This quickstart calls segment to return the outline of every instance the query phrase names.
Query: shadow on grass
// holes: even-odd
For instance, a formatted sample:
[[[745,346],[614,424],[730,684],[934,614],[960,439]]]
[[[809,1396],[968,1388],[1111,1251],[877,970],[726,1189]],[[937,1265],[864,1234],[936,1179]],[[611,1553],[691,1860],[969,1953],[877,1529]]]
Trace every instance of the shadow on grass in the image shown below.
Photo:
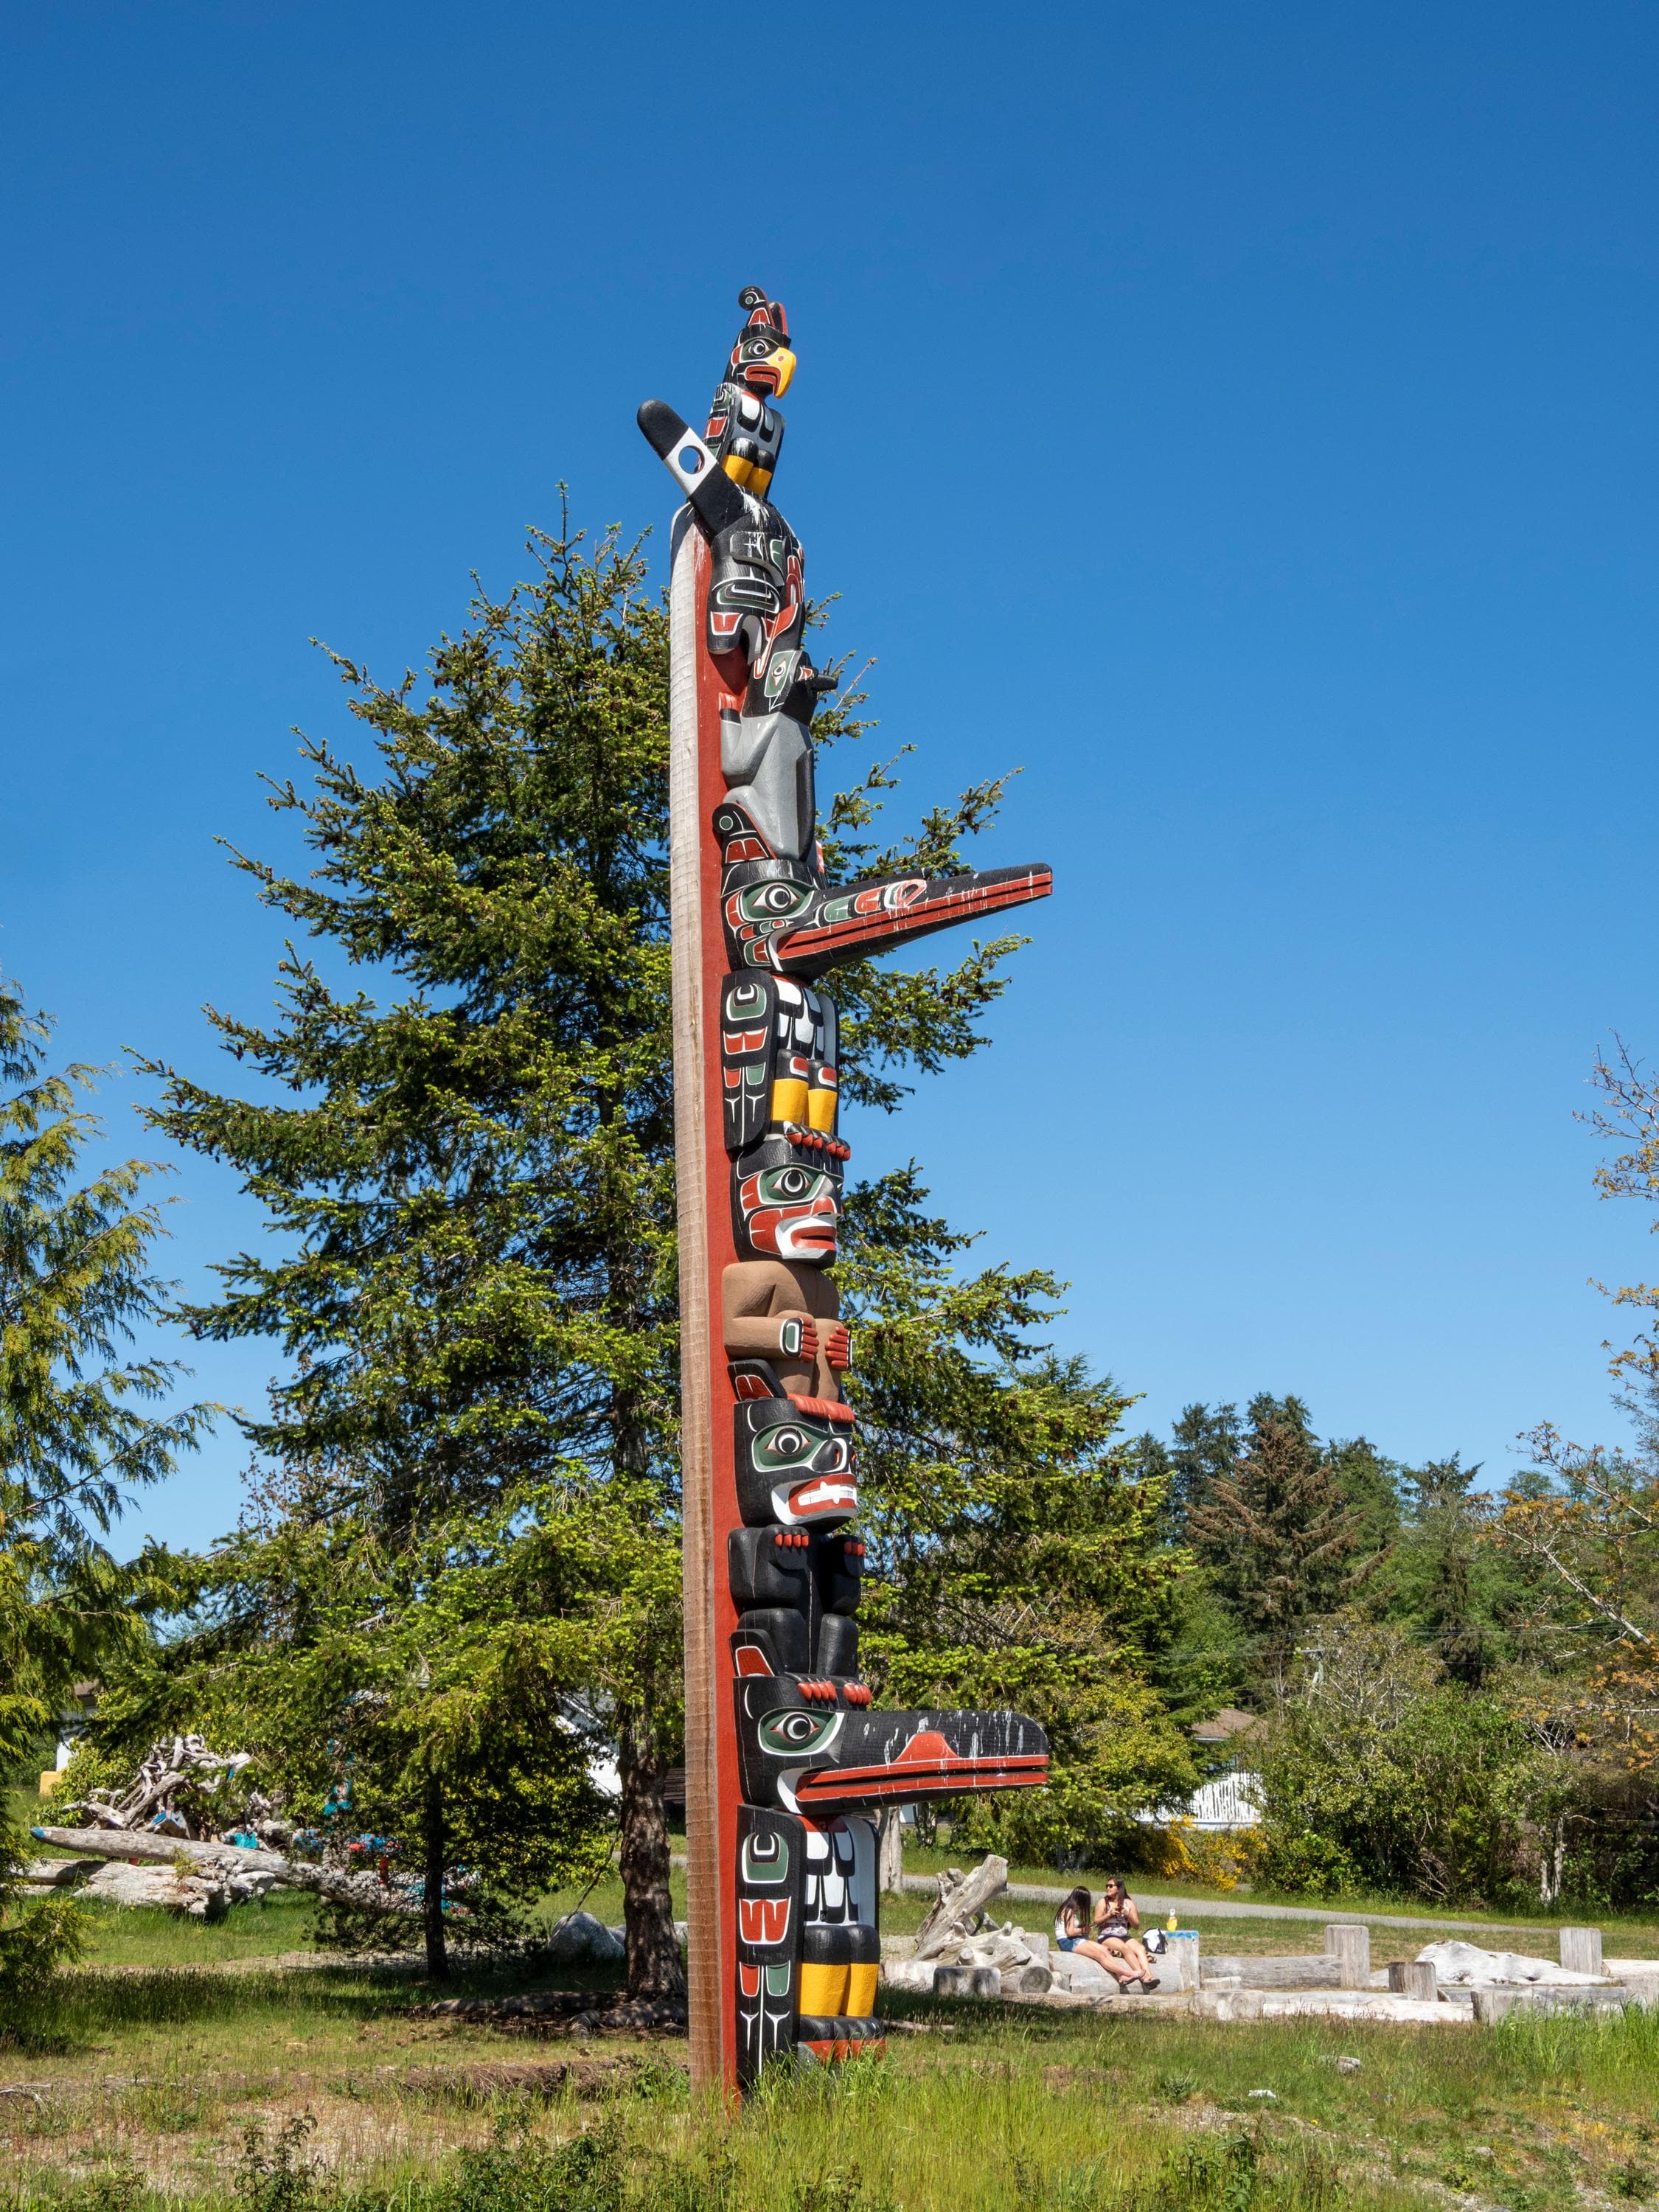
[[[277,2014],[289,2021],[341,2019],[360,2021],[409,2016],[442,1999],[496,1997],[554,1987],[611,1996],[622,1987],[617,1967],[553,1966],[532,1955],[495,1963],[466,1963],[441,1983],[399,1971],[348,1962],[295,1970],[252,1968],[232,1974],[209,1974],[185,1966],[118,1972],[66,1969],[21,2009],[0,2013],[0,2049],[64,2057],[117,2033],[204,2023],[227,2027]]]

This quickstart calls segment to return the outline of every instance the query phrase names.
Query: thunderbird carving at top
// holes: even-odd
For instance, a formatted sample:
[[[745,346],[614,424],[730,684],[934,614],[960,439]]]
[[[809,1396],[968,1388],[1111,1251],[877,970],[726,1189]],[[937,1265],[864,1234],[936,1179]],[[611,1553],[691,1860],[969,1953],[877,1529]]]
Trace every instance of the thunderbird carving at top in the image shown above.
[[[1052,870],[1042,863],[940,878],[900,875],[839,885],[827,884],[817,837],[811,719],[819,697],[835,681],[814,667],[806,647],[803,547],[769,495],[786,427],[774,403],[788,389],[796,366],[783,307],[751,285],[738,295],[746,314],[700,436],[665,403],[651,399],[638,410],[641,428],[681,486],[711,538],[712,573],[706,608],[707,642],[728,696],[721,702],[721,762],[727,788],[713,824],[724,846],[722,902],[729,965],[806,979],[920,936],[1045,896],[1052,888]]]

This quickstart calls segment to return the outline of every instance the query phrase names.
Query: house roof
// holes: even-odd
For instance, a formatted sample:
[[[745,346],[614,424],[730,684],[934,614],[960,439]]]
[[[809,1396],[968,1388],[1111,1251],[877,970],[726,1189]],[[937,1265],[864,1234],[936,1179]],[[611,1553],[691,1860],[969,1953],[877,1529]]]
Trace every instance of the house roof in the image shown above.
[[[1228,1707],[1223,1709],[1211,1718],[1195,1724],[1191,1731],[1196,1741],[1202,1742],[1220,1742],[1237,1735],[1248,1735],[1260,1729],[1262,1724],[1258,1717],[1242,1709]]]

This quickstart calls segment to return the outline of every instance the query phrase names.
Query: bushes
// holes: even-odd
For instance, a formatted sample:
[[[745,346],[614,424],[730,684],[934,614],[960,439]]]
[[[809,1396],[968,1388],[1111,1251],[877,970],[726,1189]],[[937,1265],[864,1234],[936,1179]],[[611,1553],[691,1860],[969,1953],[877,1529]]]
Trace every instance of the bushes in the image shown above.
[[[1344,1624],[1334,1629],[1269,1741],[1261,1767],[1263,1872],[1276,1885],[1328,1893],[1360,1883],[1451,1903],[1473,1903],[1515,1894],[1535,1884],[1545,1838],[1555,1835],[1575,1787],[1564,1759],[1493,1695],[1474,1694],[1440,1678],[1434,1662],[1394,1630]]]
[[[1176,1818],[1164,1826],[1141,1826],[1127,1853],[1137,1870],[1160,1881],[1230,1891],[1260,1872],[1261,1839],[1255,1828],[1218,1832],[1198,1829],[1188,1818]]]
[[[85,1915],[68,1896],[25,1903],[19,1895],[15,1871],[21,1863],[24,1844],[3,1800],[0,1798],[0,2046],[15,2035],[24,2009],[38,1994],[58,1966],[72,1964],[82,1954],[85,1942]]]
[[[1322,1898],[1334,1898],[1350,1893],[1361,1886],[1360,1873],[1350,1854],[1331,1838],[1280,1820],[1264,1824],[1258,1861],[1262,1882],[1273,1888]]]

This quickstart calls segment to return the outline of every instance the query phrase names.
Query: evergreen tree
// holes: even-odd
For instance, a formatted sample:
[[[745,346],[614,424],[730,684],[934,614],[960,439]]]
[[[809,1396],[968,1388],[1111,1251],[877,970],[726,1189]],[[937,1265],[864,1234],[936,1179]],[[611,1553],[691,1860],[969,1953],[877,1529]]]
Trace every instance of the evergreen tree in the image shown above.
[[[385,1869],[422,1881],[428,1969],[444,1974],[453,1911],[467,1932],[488,1931],[545,1889],[593,1880],[610,1855],[603,1810],[586,1770],[603,1742],[592,1692],[633,1689],[629,1669],[676,1634],[678,1549],[617,1496],[569,1482],[516,1493],[510,1505],[428,1522],[416,1536],[393,1536],[362,1510],[317,1511],[285,1476],[261,1494],[241,1528],[198,1564],[187,1632],[150,1648],[122,1669],[100,1703],[93,1753],[76,1753],[76,1788],[125,1779],[143,1748],[159,1736],[191,1729],[255,1753],[247,1778],[301,1833],[358,1872],[354,1847],[364,1832],[386,1838]],[[330,1940],[348,1948],[406,1940],[374,1911],[331,1905]]]
[[[958,1265],[973,1240],[926,1213],[914,1165],[857,1193],[851,1206],[842,1282],[859,1352],[848,1384],[860,1421],[860,1534],[867,1547],[860,1651],[865,1669],[892,1704],[986,1709],[1012,1706],[1039,1720],[1050,1735],[1053,1783],[1034,1798],[969,1802],[960,1811],[975,1832],[1030,1856],[1066,1847],[1103,1852],[1132,1832],[1137,1812],[1190,1792],[1195,1781],[1188,1744],[1147,1678],[1171,1638],[1186,1555],[1158,1541],[1162,1486],[1140,1475],[1115,1436],[1128,1400],[1078,1360],[1060,1358],[1030,1333],[1051,1322],[1060,1285],[1045,1271],[995,1265],[966,1274]]]
[[[1170,1510],[1176,1528],[1183,1540],[1193,1511],[1206,1501],[1216,1481],[1233,1473],[1242,1449],[1243,1426],[1234,1404],[1222,1404],[1212,1411],[1199,1401],[1187,1407],[1171,1429],[1171,1472]]]
[[[1367,1554],[1383,1555],[1397,1540],[1401,1524],[1401,1468],[1363,1437],[1346,1440],[1333,1440],[1324,1447],[1324,1457],[1334,1477],[1339,1492],[1358,1516],[1360,1549]]]
[[[157,1481],[198,1438],[215,1409],[198,1405],[160,1416],[144,1409],[172,1394],[182,1371],[174,1362],[125,1354],[138,1329],[160,1317],[165,1287],[149,1270],[149,1251],[163,1229],[158,1207],[136,1201],[153,1168],[132,1159],[79,1181],[84,1149],[102,1133],[96,1118],[78,1102],[95,1071],[74,1064],[60,1074],[43,1072],[50,1025],[9,981],[0,981],[0,1772],[9,1777],[57,1721],[76,1676],[91,1674],[134,1640],[144,1607],[160,1601],[164,1583],[154,1555],[120,1569],[101,1543],[132,1486]],[[14,1870],[20,1846],[0,1804],[0,2001],[14,1998],[72,1943],[71,1925],[57,1907],[17,1910]]]
[[[538,574],[499,603],[477,596],[469,628],[436,649],[424,699],[412,674],[390,690],[333,656],[379,759],[368,775],[321,742],[303,745],[314,787],[275,786],[271,804],[296,818],[317,866],[301,880],[238,854],[264,902],[364,973],[382,996],[339,988],[319,963],[289,949],[274,1026],[210,1015],[224,1046],[264,1081],[256,1098],[220,1093],[167,1066],[156,1124],[182,1145],[233,1168],[270,1216],[276,1255],[242,1254],[222,1268],[222,1296],[186,1310],[200,1336],[275,1339],[292,1362],[249,1438],[291,1474],[316,1516],[365,1515],[385,1547],[417,1549],[463,1514],[501,1515],[562,1480],[577,1498],[625,1499],[635,1528],[672,1536],[678,1509],[678,1370],[666,874],[666,626],[639,553],[608,534],[590,556],[571,533],[532,540]],[[644,1644],[610,1670],[610,1714],[619,1747],[630,1989],[648,1996],[677,1986],[661,1783],[678,1742],[679,1692],[660,1632],[635,1608]],[[976,1048],[975,1016],[997,995],[1005,938],[942,971],[838,970],[845,1096],[889,1106],[902,1095],[897,1075]],[[998,787],[978,787],[888,853],[865,836],[890,775],[878,767],[836,806],[827,842],[830,867],[952,872],[959,844],[994,811]],[[444,1773],[434,1765],[403,1817],[441,1826]],[[853,699],[821,718],[824,738],[858,734]]]
[[[1191,1512],[1207,1498],[1211,1484],[1218,1476],[1231,1472],[1238,1456],[1243,1431],[1236,1407],[1228,1403],[1212,1409],[1200,1401],[1186,1407],[1173,1426],[1168,1445],[1150,1431],[1142,1433],[1128,1449],[1141,1479],[1161,1485],[1164,1498],[1162,1528],[1169,1541],[1183,1544]]]
[[[1279,1700],[1283,1699],[1299,1629],[1310,1619],[1333,1609],[1354,1585],[1362,1540],[1360,1515],[1345,1499],[1334,1470],[1322,1454],[1302,1401],[1262,1394],[1249,1407],[1250,1431],[1235,1471],[1212,1483],[1208,1502],[1193,1513],[1189,1528],[1194,1547],[1246,1636],[1254,1643],[1257,1676]]]
[[[1491,1516],[1487,1504],[1473,1489],[1480,1466],[1462,1467],[1459,1453],[1406,1473],[1404,1479],[1409,1510],[1401,1547],[1395,1602],[1431,1638],[1446,1675],[1470,1689],[1480,1689],[1497,1657],[1492,1627],[1503,1601],[1501,1557],[1484,1540]]]

